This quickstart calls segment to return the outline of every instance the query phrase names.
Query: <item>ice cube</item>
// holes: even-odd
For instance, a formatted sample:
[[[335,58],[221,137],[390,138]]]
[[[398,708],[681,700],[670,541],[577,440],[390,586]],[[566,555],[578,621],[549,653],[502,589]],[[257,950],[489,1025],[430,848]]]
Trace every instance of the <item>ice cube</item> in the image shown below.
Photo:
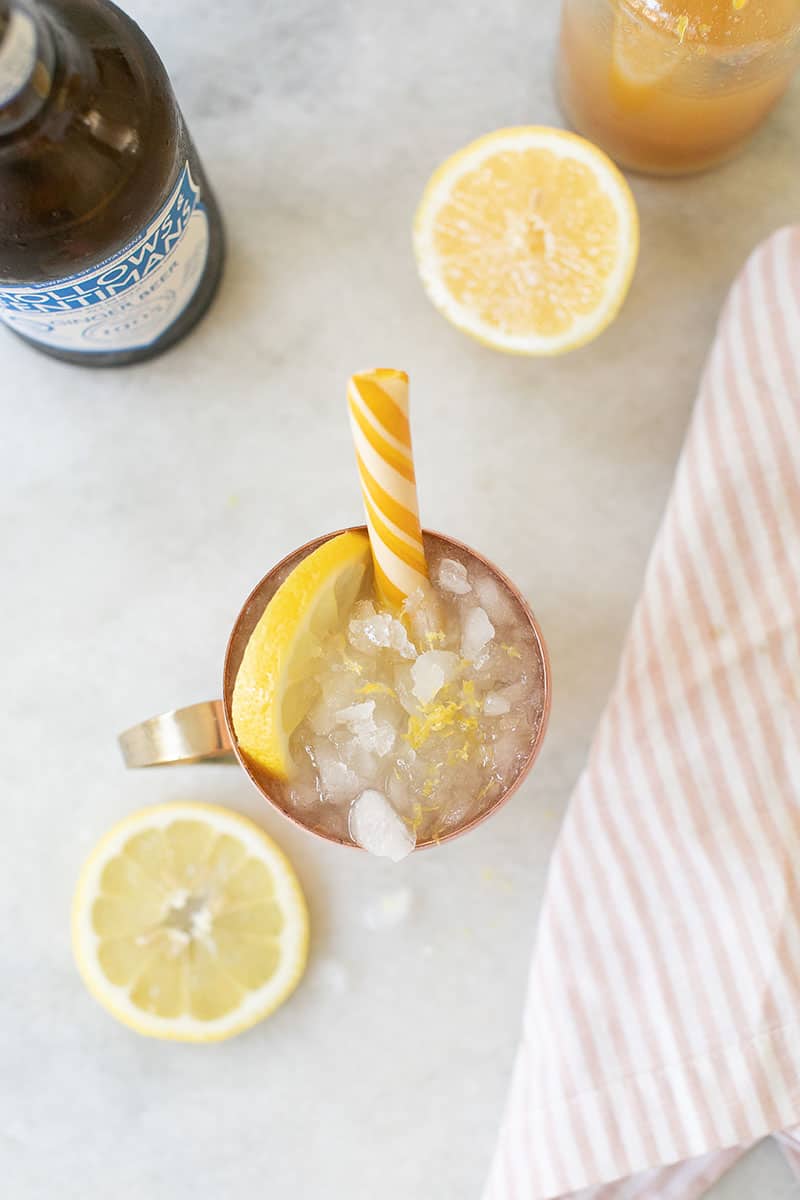
[[[343,755],[351,769],[355,772],[361,782],[361,789],[374,786],[380,772],[380,765],[377,757],[358,737],[352,736],[345,746]]]
[[[525,680],[516,679],[508,686],[504,687],[499,694],[508,701],[511,707],[518,706],[527,706],[529,702],[529,688]]]
[[[389,753],[395,744],[396,733],[391,724],[385,721],[379,722],[371,720],[354,724],[350,727],[353,733],[353,754],[356,746],[368,753],[383,757]]]
[[[389,770],[385,785],[387,797],[395,811],[408,817],[412,816],[417,798],[417,794],[408,775],[405,771],[401,773],[394,770]]]
[[[401,706],[410,716],[419,713],[419,703],[413,691],[413,680],[410,667],[404,664],[395,667],[394,678],[394,684],[396,693]]]
[[[427,647],[440,646],[445,638],[441,605],[437,594],[431,585],[427,582],[415,590],[403,603],[403,612],[407,615],[413,638],[418,646]]]
[[[410,641],[405,628],[401,622],[386,612],[376,612],[362,616],[351,617],[348,627],[348,639],[351,645],[361,652],[375,655],[379,649],[392,649],[404,658],[412,659],[416,657],[416,649]]]
[[[385,613],[376,613],[370,603],[373,612],[369,613],[364,612],[364,616],[352,616],[348,624],[348,640],[353,647],[367,654],[375,654],[377,650],[389,646],[389,623],[391,619],[390,615]]]
[[[353,802],[350,809],[349,822],[350,833],[355,842],[370,853],[398,862],[409,854],[414,848],[416,839],[380,791],[366,788]]]
[[[439,564],[437,580],[441,589],[457,595],[464,595],[470,592],[472,588],[467,573],[466,567],[461,563],[453,559],[443,558]]]
[[[506,685],[511,685],[520,680],[520,661],[509,655],[505,646],[499,644],[494,638],[480,653],[474,663],[475,668],[480,674],[481,688],[487,692],[501,690],[506,694]],[[519,702],[509,695],[512,704]]]
[[[375,701],[370,700],[349,707],[340,711],[337,715],[339,723],[347,725],[353,735],[353,743],[365,751],[373,752],[380,757],[385,756],[394,746],[396,734],[394,727],[387,721],[375,721]]]
[[[321,782],[327,799],[334,802],[345,801],[352,798],[353,794],[358,790],[359,784],[358,776],[343,762],[338,760],[332,760],[321,769]]]
[[[371,721],[374,725],[373,715],[375,710],[375,700],[369,700],[341,709],[337,714],[337,722],[341,724],[346,724],[351,727]]]
[[[310,749],[317,767],[320,791],[323,799],[334,804],[348,802],[357,794],[361,785],[358,776],[338,754],[335,747],[325,739],[319,739],[313,743]]]
[[[510,711],[511,705],[507,696],[497,692],[491,692],[484,698],[483,711],[488,716],[500,716],[506,714]]]
[[[493,638],[495,631],[485,611],[480,606],[469,610],[465,617],[462,630],[461,651],[463,657],[471,662],[477,660],[482,650]]]
[[[413,693],[423,706],[430,702],[444,685],[450,682],[455,678],[458,668],[458,657],[455,653],[448,651],[429,650],[418,656],[411,669]]]
[[[402,611],[410,617],[414,616],[419,610],[425,606],[427,594],[433,594],[430,585],[426,583],[424,586],[420,586],[407,596],[402,604]]]
[[[399,653],[401,657],[408,659],[412,659],[416,658],[417,652],[416,648],[410,640],[403,624],[395,618],[391,618],[390,627],[390,647]]]
[[[350,673],[338,672],[334,670],[320,677],[320,697],[309,713],[309,721],[312,731],[319,736],[330,733],[337,723],[339,711],[354,703],[359,682],[358,676]]]
[[[293,767],[291,779],[290,796],[292,804],[304,808],[317,803],[319,799],[317,787],[318,771],[313,744],[314,740],[306,734],[300,740],[302,747],[296,746],[293,755]]]
[[[479,604],[483,607],[490,619],[495,625],[513,623],[517,615],[515,608],[506,590],[491,575],[482,575],[474,580],[473,585]]]
[[[505,732],[494,741],[493,749],[494,765],[494,774],[505,786],[509,785],[515,776],[529,748],[527,743],[521,743],[518,735],[513,732]]]
[[[313,809],[319,802],[319,795],[317,789],[318,773],[315,768],[314,778],[311,784],[299,787],[294,785],[288,789],[289,808],[305,811]]]
[[[371,749],[380,757],[385,757],[394,747],[396,736],[395,728],[388,722],[375,722],[374,729],[370,730],[365,744],[367,749]]]
[[[417,761],[417,753],[410,745],[404,744],[398,752],[397,757],[397,763],[399,767],[404,765],[411,766]]]

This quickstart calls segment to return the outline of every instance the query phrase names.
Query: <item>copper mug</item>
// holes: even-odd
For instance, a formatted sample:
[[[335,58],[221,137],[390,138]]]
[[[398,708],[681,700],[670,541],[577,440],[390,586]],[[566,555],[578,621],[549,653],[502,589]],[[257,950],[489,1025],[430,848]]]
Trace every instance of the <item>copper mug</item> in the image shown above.
[[[239,748],[233,726],[231,705],[235,680],[247,642],[267,605],[283,581],[305,557],[327,541],[348,530],[340,530],[312,540],[283,559],[264,576],[246,599],[233,625],[225,653],[222,684],[222,700],[204,701],[153,717],[123,732],[118,739],[126,766],[133,767],[195,763],[234,755],[264,799],[295,823],[329,841],[355,846],[354,841],[314,827],[302,819],[309,814],[289,810],[283,803],[270,775],[248,759]],[[417,843],[416,849],[443,842],[474,828],[502,806],[518,788],[536,761],[547,727],[551,701],[551,671],[547,649],[540,629],[532,611],[514,584],[492,562],[459,541],[435,532],[422,531],[426,550],[434,548],[441,551],[457,550],[463,558],[482,565],[511,600],[531,632],[541,668],[542,696],[529,753],[510,785],[488,807],[452,829]],[[356,526],[349,530],[366,534],[366,526]]]

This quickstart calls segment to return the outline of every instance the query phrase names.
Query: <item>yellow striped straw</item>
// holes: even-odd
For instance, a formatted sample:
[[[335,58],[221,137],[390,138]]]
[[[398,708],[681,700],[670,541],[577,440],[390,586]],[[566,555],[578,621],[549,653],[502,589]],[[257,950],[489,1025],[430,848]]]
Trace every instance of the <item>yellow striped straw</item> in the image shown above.
[[[349,412],[378,590],[387,601],[397,606],[426,581],[428,574],[421,534],[408,412],[408,374],[392,369],[374,369],[350,377],[347,391]]]

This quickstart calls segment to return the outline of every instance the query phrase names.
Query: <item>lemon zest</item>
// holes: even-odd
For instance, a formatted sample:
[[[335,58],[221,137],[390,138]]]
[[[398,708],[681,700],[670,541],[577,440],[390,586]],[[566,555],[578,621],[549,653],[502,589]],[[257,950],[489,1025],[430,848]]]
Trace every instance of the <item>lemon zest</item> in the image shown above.
[[[451,750],[448,754],[448,765],[453,766],[459,761],[468,762],[471,756],[471,752],[472,748],[470,739],[466,738],[462,744],[458,749]]]
[[[484,799],[493,786],[494,780],[490,779],[480,790],[475,797],[475,803],[477,804]]]
[[[378,694],[385,695],[391,698],[396,698],[396,691],[384,682],[372,682],[363,685],[357,689],[357,694],[362,695],[369,695]]]
[[[464,680],[461,686],[461,690],[463,702],[466,709],[474,711],[477,707],[477,699],[475,689],[475,684],[473,680]]]
[[[435,705],[419,714],[415,714],[409,717],[406,739],[413,749],[417,750],[435,734],[450,736],[458,731],[466,733],[477,727],[477,719],[473,716],[467,716],[465,712],[465,704],[456,700],[451,700]]]
[[[425,640],[430,647],[437,645],[441,645],[446,639],[446,634],[442,631],[437,630],[433,631],[430,631],[425,634]]]
[[[436,805],[427,806],[417,801],[414,806],[411,823],[411,829],[416,834],[424,820],[425,816],[438,812]]]

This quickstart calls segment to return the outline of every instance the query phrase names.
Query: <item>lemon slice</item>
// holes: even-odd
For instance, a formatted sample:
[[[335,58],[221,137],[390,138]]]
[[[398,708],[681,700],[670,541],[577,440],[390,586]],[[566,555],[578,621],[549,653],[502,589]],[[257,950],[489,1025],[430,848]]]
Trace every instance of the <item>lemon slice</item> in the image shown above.
[[[310,709],[317,693],[315,676],[321,640],[336,629],[358,594],[370,561],[369,538],[364,534],[347,532],[327,541],[298,564],[271,598],[249,639],[236,678],[232,700],[232,718],[239,747],[258,764],[282,779],[291,774],[290,735]]]
[[[685,28],[677,23],[675,31],[670,27],[662,28],[643,17],[638,18],[623,9],[615,11],[612,38],[612,58],[611,81],[615,99],[623,106],[641,107],[649,97],[650,90],[664,84],[680,65],[685,57],[681,29],[685,34]]]
[[[517,354],[552,355],[580,346],[598,335],[616,317],[629,288],[638,253],[638,217],[634,199],[621,173],[604,153],[578,135],[543,127],[520,127],[497,131],[472,143],[439,166],[426,187],[414,223],[414,244],[421,278],[432,302],[455,326],[493,348]]]
[[[243,1031],[270,1014],[291,994],[303,973],[307,957],[308,921],[304,899],[292,867],[276,844],[252,822],[228,810],[204,804],[178,803],[144,808],[116,826],[99,842],[82,869],[74,898],[72,917],[73,950],[80,973],[92,994],[109,1012],[128,1027],[147,1036],[178,1041],[213,1042]]]

